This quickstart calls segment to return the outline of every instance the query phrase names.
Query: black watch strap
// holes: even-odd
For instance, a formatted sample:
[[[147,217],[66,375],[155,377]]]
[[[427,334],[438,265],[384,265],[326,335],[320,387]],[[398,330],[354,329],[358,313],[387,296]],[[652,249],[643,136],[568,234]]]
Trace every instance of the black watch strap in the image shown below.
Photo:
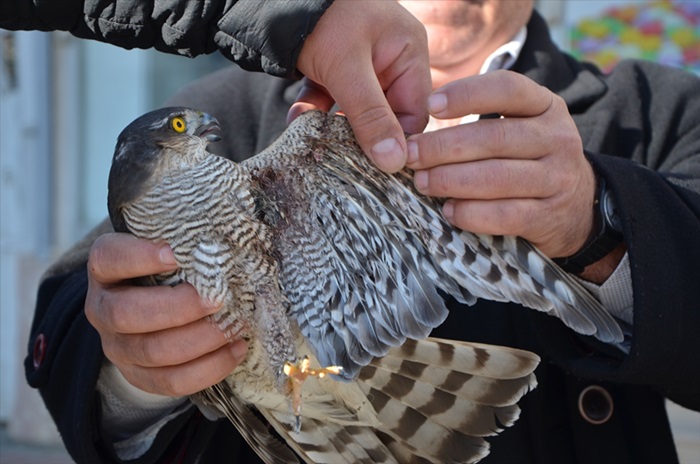
[[[554,262],[567,272],[580,275],[587,266],[600,260],[622,243],[623,237],[618,218],[611,217],[615,214],[610,191],[607,188],[605,181],[600,175],[596,174],[597,187],[594,202],[594,231],[589,239],[577,253],[568,257],[553,259]]]

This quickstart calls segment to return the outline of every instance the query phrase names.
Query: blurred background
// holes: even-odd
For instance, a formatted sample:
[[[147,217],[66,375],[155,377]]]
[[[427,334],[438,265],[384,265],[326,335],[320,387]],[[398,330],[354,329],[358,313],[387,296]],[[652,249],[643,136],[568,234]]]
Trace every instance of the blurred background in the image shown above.
[[[50,263],[107,215],[106,206],[107,176],[117,135],[133,118],[160,105],[185,83],[230,64],[218,54],[191,59],[142,50],[126,50],[96,42],[76,39],[67,33],[13,32],[0,30],[0,373],[0,463],[70,462],[60,445],[60,438],[36,391],[25,385],[23,365],[39,277]],[[700,1],[696,0],[567,0],[538,0],[537,7],[550,23],[555,41],[578,57],[595,62],[607,70],[621,58],[636,57],[685,68],[700,75]],[[700,414],[671,405],[674,428],[683,462],[700,463]]]

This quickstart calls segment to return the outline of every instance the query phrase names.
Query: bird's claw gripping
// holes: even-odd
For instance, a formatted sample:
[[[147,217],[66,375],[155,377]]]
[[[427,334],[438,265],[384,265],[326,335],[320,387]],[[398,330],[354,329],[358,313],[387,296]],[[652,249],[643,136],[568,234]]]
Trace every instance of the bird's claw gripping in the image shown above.
[[[302,360],[296,363],[292,363],[288,361],[284,363],[283,370],[284,374],[288,377],[291,388],[292,400],[292,410],[295,416],[294,432],[299,433],[301,426],[301,406],[302,402],[301,393],[301,386],[308,376],[312,376],[322,378],[329,374],[340,374],[342,370],[342,366],[329,366],[325,368],[314,369],[310,367],[310,361],[307,355]]]

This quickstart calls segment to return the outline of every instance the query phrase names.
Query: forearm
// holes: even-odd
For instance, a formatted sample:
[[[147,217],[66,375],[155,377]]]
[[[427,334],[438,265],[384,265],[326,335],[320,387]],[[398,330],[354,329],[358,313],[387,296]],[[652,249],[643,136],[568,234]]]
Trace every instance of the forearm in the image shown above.
[[[600,260],[586,267],[582,273],[577,276],[587,282],[589,282],[598,285],[603,285],[615,271],[626,254],[627,249],[626,245],[622,243]]]
[[[305,40],[332,0],[299,0],[284,2],[261,2],[257,0],[241,0],[234,2],[222,0],[167,0],[107,2],[84,0],[68,0],[49,2],[22,0],[2,1],[0,12],[0,27],[15,30],[65,30],[78,37],[102,41],[124,48],[155,48],[164,52],[192,57],[218,51],[247,70],[263,71],[277,76],[292,76],[296,74],[296,60]]]

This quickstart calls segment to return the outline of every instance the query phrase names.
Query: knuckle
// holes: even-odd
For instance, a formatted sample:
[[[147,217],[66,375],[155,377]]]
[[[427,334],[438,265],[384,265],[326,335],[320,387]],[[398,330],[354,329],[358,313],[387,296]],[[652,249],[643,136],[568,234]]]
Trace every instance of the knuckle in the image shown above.
[[[163,369],[159,369],[159,374],[153,379],[156,381],[158,391],[162,394],[173,397],[179,397],[186,396],[200,390],[199,388],[192,388],[189,379],[176,368],[165,368]]]
[[[89,285],[84,307],[84,311],[87,321],[97,329],[99,325],[98,313],[99,313],[101,305],[102,295],[102,291],[91,288],[89,283]]]
[[[557,156],[551,154],[546,156],[542,160],[542,165],[537,177],[542,193],[541,197],[551,197],[565,192],[571,189],[571,185],[575,185],[577,176],[574,171],[563,166],[561,162],[557,160]]]
[[[174,397],[179,396],[179,386],[181,388],[182,380],[178,378],[177,371],[170,367],[166,367],[162,368],[144,368],[145,378],[146,385],[141,388],[152,393]]]
[[[518,95],[527,90],[528,83],[528,79],[518,73],[507,70],[498,70],[493,72],[493,76],[496,81],[497,85],[496,87],[502,91],[503,95],[510,96]]]
[[[461,201],[455,201],[452,221],[454,225],[463,230],[474,230],[475,223],[473,222],[476,215],[472,214],[471,202],[463,200]]]
[[[575,127],[570,126],[552,131],[551,139],[552,146],[558,148],[568,155],[568,159],[573,160],[583,155],[583,148],[581,139]]]
[[[160,393],[166,396],[177,397],[186,395],[181,386],[178,382],[174,382],[174,380],[169,376],[165,376],[161,382],[159,382],[159,387]]]
[[[102,287],[94,288],[89,287],[84,307],[84,312],[88,321],[100,334],[125,332],[126,326],[124,325],[125,317],[120,313],[124,311],[121,306],[114,303],[115,296],[114,292]]]
[[[96,239],[89,251],[87,267],[88,265],[88,272],[89,276],[99,282],[104,278],[103,264],[105,261],[105,248],[104,243],[106,239],[104,235]]]
[[[448,152],[449,154],[452,145],[449,141],[445,140],[444,134],[435,133],[435,136],[428,139],[428,143],[425,151],[429,150],[430,162],[440,165],[445,160],[449,158]]]
[[[237,365],[238,361],[233,355],[229,346],[227,345],[221,347],[210,355],[207,372],[210,374],[210,380],[214,383],[219,381],[226,377],[235,367]]]
[[[117,336],[111,336],[104,334],[106,335],[101,335],[101,345],[106,358],[111,362],[117,366],[129,364],[130,358],[124,348],[125,346],[129,346],[128,344],[124,344],[122,338]]]
[[[545,87],[541,86],[542,90],[551,98],[551,102],[548,109],[552,110],[556,112],[564,112],[568,113],[568,107],[565,100],[561,96],[550,91]]]
[[[528,235],[528,231],[529,217],[528,208],[516,205],[514,202],[504,202],[499,205],[499,221],[504,231],[507,231],[508,235],[517,235],[525,237]]]
[[[162,351],[158,336],[154,334],[142,337],[139,345],[139,356],[141,365],[150,366],[157,366],[163,364]]]
[[[493,219],[499,224],[503,231],[510,235],[521,235],[518,233],[519,227],[519,222],[513,208],[506,203],[500,203],[496,209],[496,218]]]
[[[100,291],[99,304],[100,312],[103,320],[109,330],[118,333],[125,333],[129,331],[130,326],[129,322],[130,318],[130,309],[127,305],[115,304],[117,297],[114,292],[108,291]]]
[[[507,192],[512,184],[512,168],[509,163],[503,163],[497,160],[489,160],[479,164],[478,177],[471,182],[475,184],[478,182],[479,188],[481,195],[485,197],[489,196],[493,197],[502,195]]]
[[[577,171],[572,169],[561,169],[559,176],[556,176],[556,180],[558,180],[557,187],[557,193],[562,192],[560,193],[574,192],[576,188],[571,188],[580,185],[581,182],[580,179],[581,174]]]
[[[106,358],[116,365],[118,363],[122,360],[115,345],[113,338],[101,335],[101,344],[103,352]]]
[[[508,144],[509,134],[505,124],[500,121],[493,121],[493,123],[488,126],[488,132],[487,136],[489,141],[488,146],[491,154],[503,154],[508,148]]]
[[[549,122],[548,126],[550,129],[548,136],[559,143],[567,145],[575,145],[582,146],[582,144],[578,130],[569,112],[567,104],[559,95],[549,92],[551,96],[552,100],[549,106],[545,112],[545,116]]]
[[[473,79],[465,78],[456,81],[443,87],[442,93],[445,93],[447,97],[449,114],[451,114],[458,110],[470,108],[474,103],[475,94],[474,89],[475,84]]]
[[[136,363],[127,362],[123,362],[116,358],[108,358],[119,369],[126,380],[134,386],[142,390],[150,393],[175,397],[181,397],[194,393],[202,388],[193,388],[194,382],[198,381],[196,377],[188,376],[188,372],[183,370],[182,366],[147,367]]]
[[[364,129],[368,128],[378,132],[384,122],[391,119],[392,114],[390,108],[384,105],[378,105],[367,108],[363,108],[361,112],[347,116],[352,118],[352,124],[354,128],[360,129]]]
[[[429,171],[430,173],[430,178],[429,182],[431,193],[436,196],[449,196],[450,188],[452,180],[452,177],[448,169],[443,167],[439,167]]]

